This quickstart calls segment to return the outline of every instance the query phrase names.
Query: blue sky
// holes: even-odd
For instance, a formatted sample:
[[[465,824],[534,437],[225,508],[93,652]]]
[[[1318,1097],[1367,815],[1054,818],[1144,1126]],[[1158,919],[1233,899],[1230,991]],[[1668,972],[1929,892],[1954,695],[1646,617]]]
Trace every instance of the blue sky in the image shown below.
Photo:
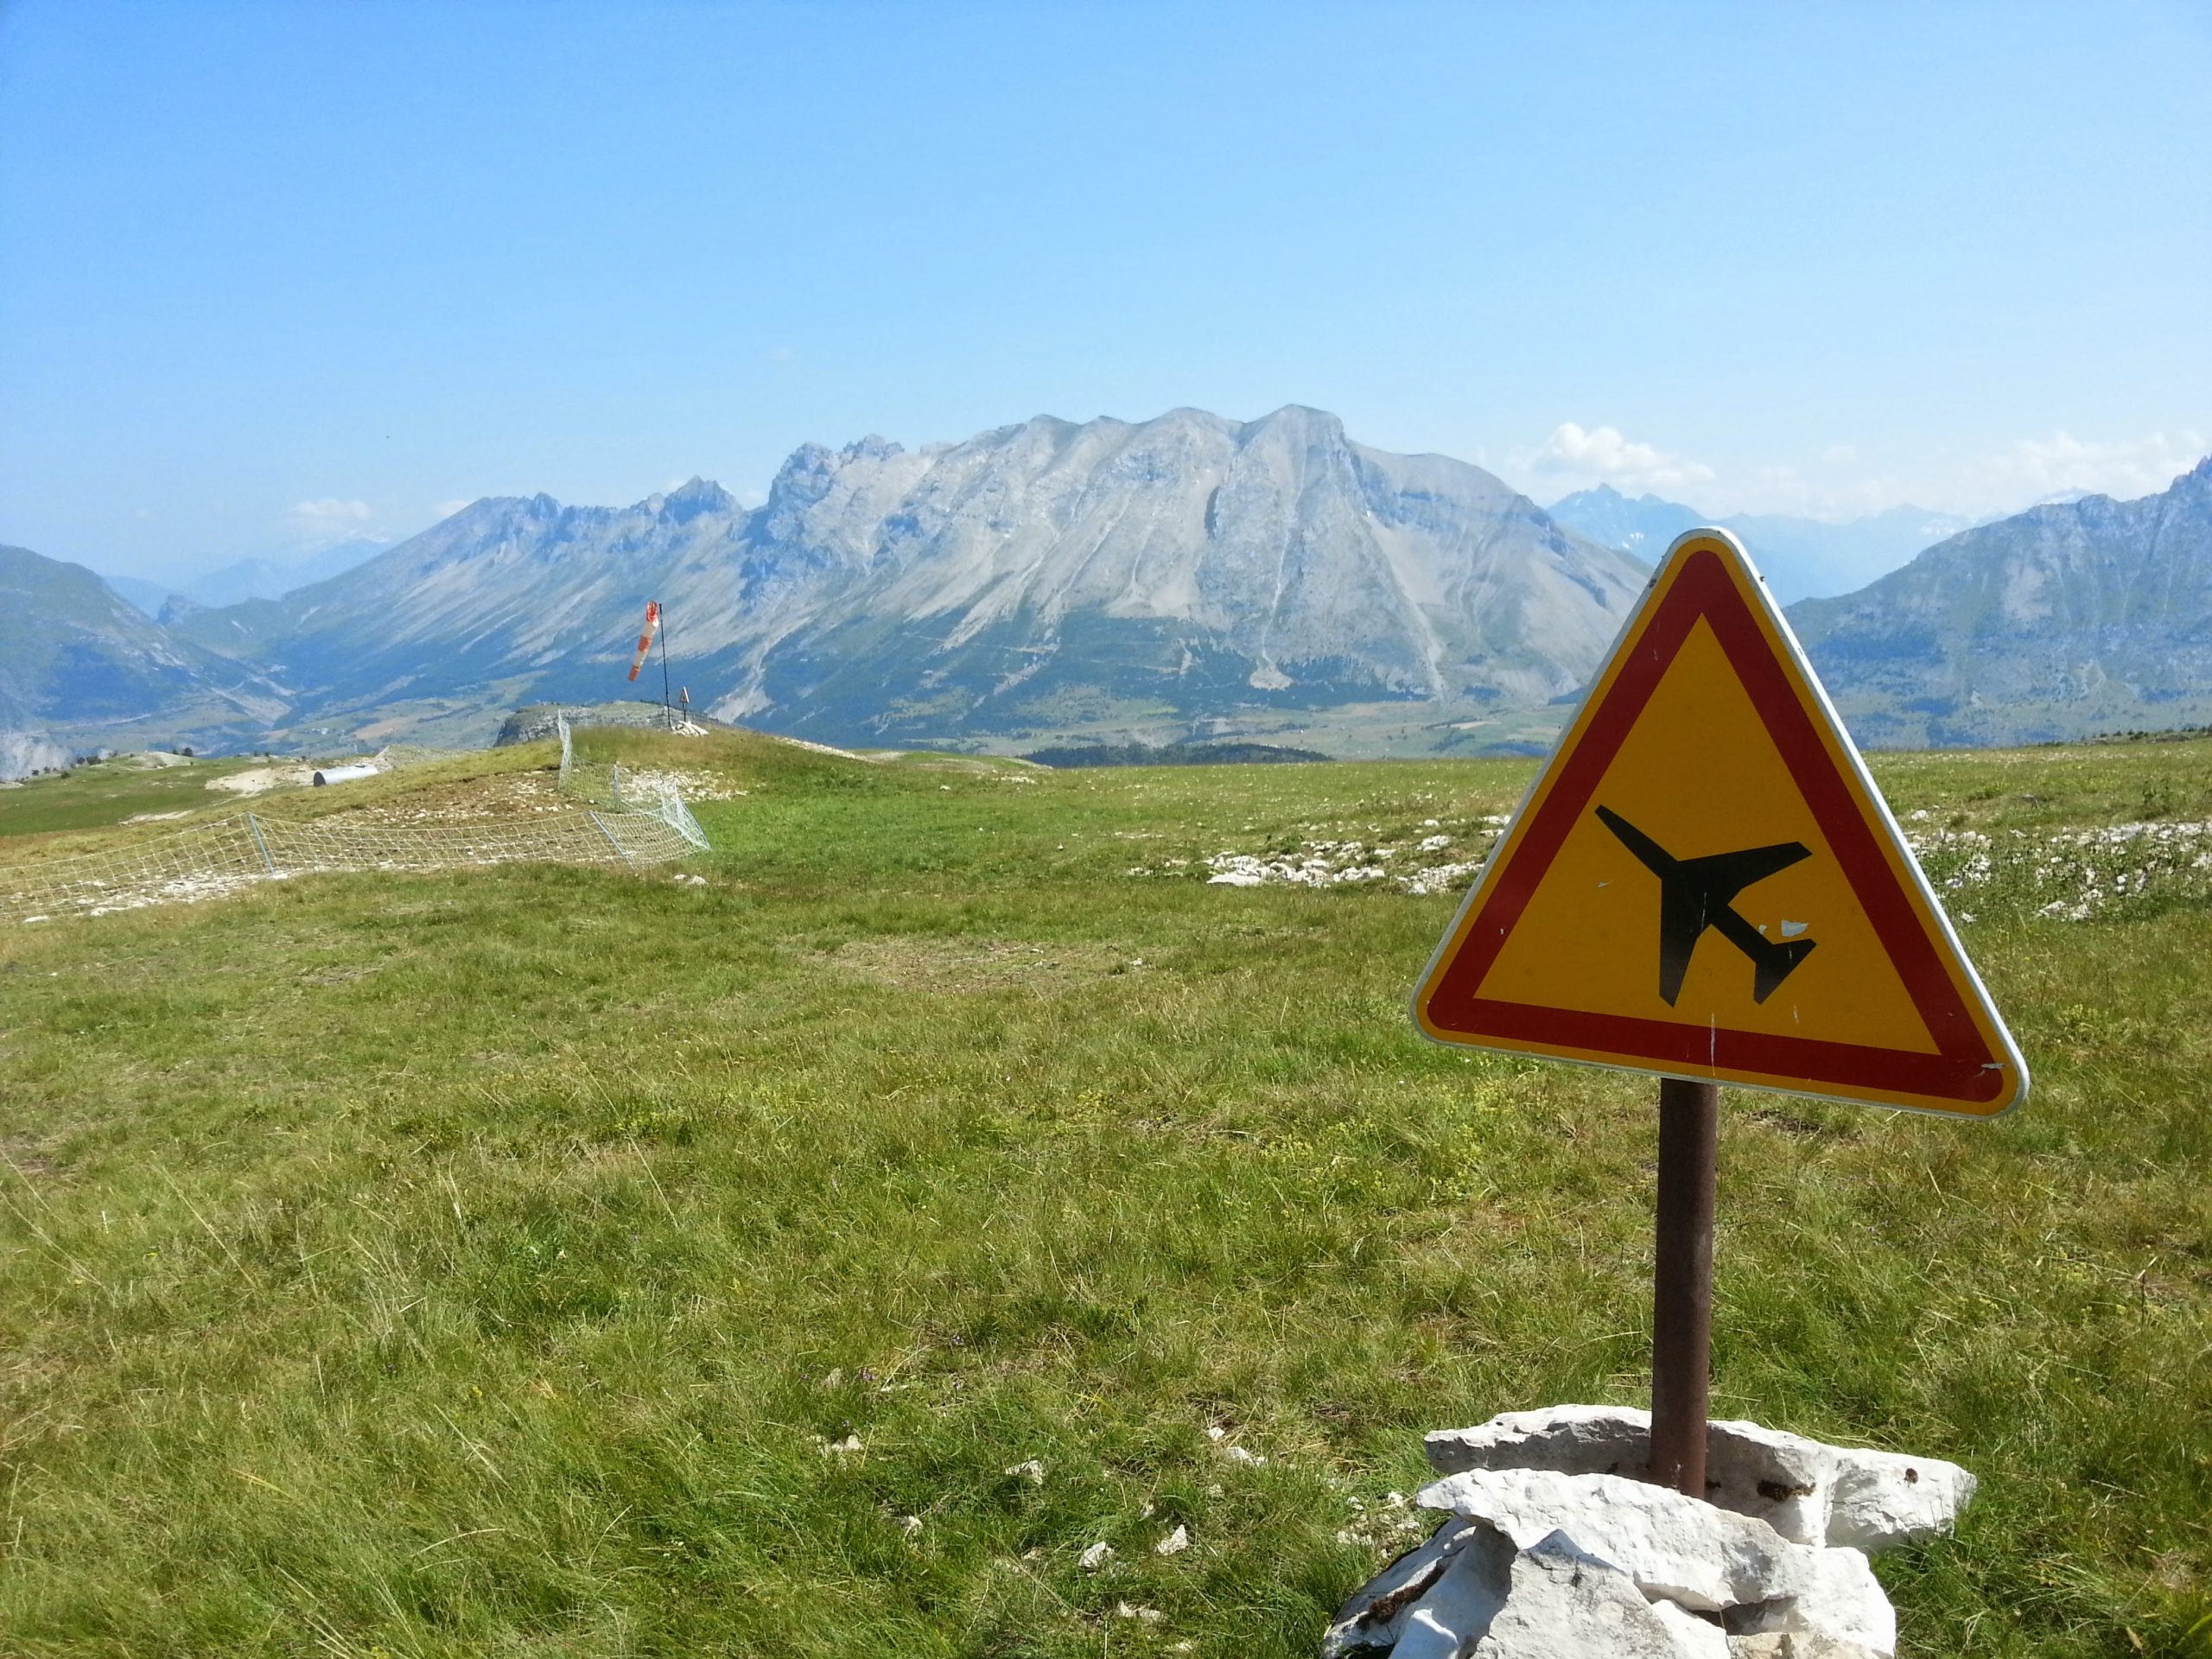
[[[788,5],[12,1],[0,22],[0,538],[120,573],[164,574],[352,535],[408,535],[458,499],[545,490],[566,500],[626,502],[696,472],[757,493],[800,441],[953,439],[1039,413],[1141,418],[1186,404],[1248,419],[1290,401],[1332,409],[1363,442],[1476,460],[1545,501],[1601,477],[1708,507],[1849,514],[1899,502],[1983,513],[2071,486],[2144,493],[2212,444],[2212,10],[2201,4],[1950,7],[861,3]]]

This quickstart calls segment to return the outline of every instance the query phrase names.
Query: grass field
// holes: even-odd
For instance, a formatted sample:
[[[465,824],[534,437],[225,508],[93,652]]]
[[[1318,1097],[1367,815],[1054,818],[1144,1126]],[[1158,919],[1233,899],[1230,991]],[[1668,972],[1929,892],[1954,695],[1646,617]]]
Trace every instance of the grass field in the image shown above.
[[[1558,1401],[1644,1398],[1653,1089],[1634,1078],[1445,1052],[1413,1035],[1404,1001],[1457,896],[1329,873],[1467,857],[1526,783],[1529,762],[1457,762],[1045,772],[918,757],[873,765],[746,740],[594,736],[626,765],[708,770],[737,794],[696,808],[715,845],[700,885],[550,868],[285,881],[226,901],[0,931],[0,1313],[8,1358],[0,1403],[0,1650],[13,1655],[1309,1655],[1331,1609],[1404,1538],[1389,1497],[1421,1482],[1420,1431]],[[1988,1126],[1734,1094],[1724,1109],[1714,1394],[1717,1414],[1962,1461],[1984,1482],[1958,1537],[1881,1559],[1910,1656],[2203,1655],[2212,1562],[2212,889],[2193,827],[2212,818],[2212,743],[1887,758],[1876,771],[1929,855],[2037,1079],[2024,1110]],[[1321,871],[1314,886],[1207,884],[1224,854]],[[372,785],[390,797],[545,760],[520,752]],[[0,794],[0,828],[53,828],[38,785]]]

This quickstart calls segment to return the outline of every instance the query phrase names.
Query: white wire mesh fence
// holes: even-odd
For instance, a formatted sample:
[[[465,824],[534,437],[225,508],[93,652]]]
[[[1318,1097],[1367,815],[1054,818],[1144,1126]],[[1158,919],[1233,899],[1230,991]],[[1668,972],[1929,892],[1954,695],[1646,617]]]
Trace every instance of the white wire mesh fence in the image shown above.
[[[556,716],[556,732],[561,744],[560,786],[563,792],[593,804],[629,814],[642,813],[658,816],[696,849],[708,850],[709,842],[683,801],[677,787],[665,774],[627,771],[618,762],[602,764],[582,761],[575,756],[573,731],[564,714]],[[704,728],[691,727],[690,731],[703,734]]]
[[[23,924],[220,897],[256,883],[312,874],[359,871],[427,871],[519,862],[549,862],[640,869],[667,864],[709,849],[708,838],[673,790],[632,788],[632,798],[619,804],[586,804],[526,819],[394,825],[361,811],[304,820],[248,810],[176,830],[132,845],[0,864],[0,924]],[[572,794],[592,780],[586,775],[571,785],[564,729],[563,788]]]

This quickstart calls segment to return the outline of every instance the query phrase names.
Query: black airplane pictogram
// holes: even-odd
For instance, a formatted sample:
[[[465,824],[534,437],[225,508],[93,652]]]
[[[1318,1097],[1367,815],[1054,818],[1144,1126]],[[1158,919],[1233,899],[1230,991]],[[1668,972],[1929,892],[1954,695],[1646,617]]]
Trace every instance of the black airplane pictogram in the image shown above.
[[[1661,881],[1660,995],[1670,1007],[1675,1003],[1695,945],[1707,929],[1716,930],[1753,963],[1755,1002],[1763,1003],[1815,947],[1815,941],[1802,938],[1772,941],[1734,911],[1732,901],[1741,890],[1811,855],[1802,842],[1790,842],[1695,858],[1677,859],[1615,812],[1600,804],[1595,815]]]

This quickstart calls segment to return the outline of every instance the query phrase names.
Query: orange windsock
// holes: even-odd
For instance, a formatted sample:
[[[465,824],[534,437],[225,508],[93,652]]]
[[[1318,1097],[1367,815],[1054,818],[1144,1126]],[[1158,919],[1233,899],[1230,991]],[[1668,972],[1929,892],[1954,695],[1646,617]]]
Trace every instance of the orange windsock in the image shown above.
[[[645,623],[638,645],[636,656],[628,675],[629,682],[636,682],[649,652],[660,620],[660,608],[657,601],[648,601]]]

